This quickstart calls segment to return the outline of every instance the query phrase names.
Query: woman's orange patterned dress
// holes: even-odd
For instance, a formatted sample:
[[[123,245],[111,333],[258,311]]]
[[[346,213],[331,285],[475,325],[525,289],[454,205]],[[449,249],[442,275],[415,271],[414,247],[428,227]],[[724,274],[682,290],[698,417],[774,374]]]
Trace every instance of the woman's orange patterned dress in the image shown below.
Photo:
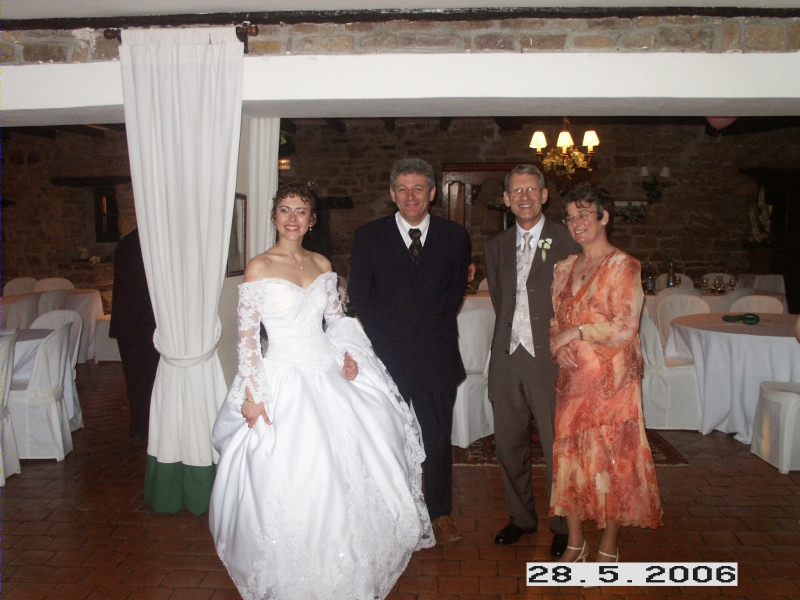
[[[639,317],[643,299],[639,261],[622,251],[613,250],[576,294],[572,295],[573,267],[578,255],[574,255],[556,265],[552,293],[556,317],[551,321],[551,336],[572,326],[583,325],[584,339],[569,343],[577,355],[578,368],[560,370],[557,382],[553,479],[550,516],[577,514],[581,520],[594,519],[602,530],[610,520],[621,524],[655,528],[662,524],[662,513],[658,485],[651,453],[644,429],[641,394],[642,359],[638,335]]]

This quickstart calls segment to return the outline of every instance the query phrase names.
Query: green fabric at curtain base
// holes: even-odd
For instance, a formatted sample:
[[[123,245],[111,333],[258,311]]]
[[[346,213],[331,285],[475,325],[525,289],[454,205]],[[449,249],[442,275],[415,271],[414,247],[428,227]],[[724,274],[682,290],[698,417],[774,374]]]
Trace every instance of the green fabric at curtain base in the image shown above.
[[[207,513],[217,465],[201,466],[190,466],[179,462],[173,463],[161,463],[153,456],[147,455],[145,486],[145,503],[159,513],[177,513],[185,508],[195,515]]]

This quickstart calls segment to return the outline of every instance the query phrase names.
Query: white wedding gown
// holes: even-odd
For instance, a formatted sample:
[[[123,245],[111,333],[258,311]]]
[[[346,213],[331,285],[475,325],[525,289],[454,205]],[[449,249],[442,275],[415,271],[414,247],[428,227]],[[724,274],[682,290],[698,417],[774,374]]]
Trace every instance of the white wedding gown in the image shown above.
[[[239,372],[217,417],[211,440],[220,454],[209,512],[210,525],[218,553],[244,600],[369,600],[386,597],[405,568],[413,550],[435,544],[421,489],[421,465],[424,455],[411,414],[357,320],[345,317],[339,303],[336,274],[323,273],[306,289],[283,279],[265,279],[240,285],[239,320]],[[251,430],[240,412],[247,386],[257,402],[264,402],[273,424],[268,426],[261,418]],[[358,362],[359,374],[351,383],[341,372],[345,350]],[[261,358],[258,322],[264,323],[269,339],[267,355]]]

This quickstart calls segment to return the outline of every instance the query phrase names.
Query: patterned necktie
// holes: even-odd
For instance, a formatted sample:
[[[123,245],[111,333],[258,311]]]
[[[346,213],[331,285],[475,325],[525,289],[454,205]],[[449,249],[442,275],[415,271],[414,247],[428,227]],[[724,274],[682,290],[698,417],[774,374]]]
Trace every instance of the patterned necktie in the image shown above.
[[[412,259],[415,265],[419,265],[422,246],[421,239],[421,230],[417,228],[411,228],[408,233],[412,240],[409,249]]]
[[[526,259],[530,256],[531,252],[531,247],[530,243],[531,237],[531,233],[526,231],[523,235],[522,250],[522,256]]]

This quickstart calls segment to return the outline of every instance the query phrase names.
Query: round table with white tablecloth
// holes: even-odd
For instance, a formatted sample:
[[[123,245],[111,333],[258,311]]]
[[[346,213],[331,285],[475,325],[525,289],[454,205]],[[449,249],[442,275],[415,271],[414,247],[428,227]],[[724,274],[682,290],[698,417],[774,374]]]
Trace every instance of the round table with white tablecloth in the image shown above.
[[[19,331],[19,336],[16,341],[12,377],[12,389],[21,389],[27,387],[29,381],[32,374],[35,357],[41,342],[54,330],[48,329],[24,329]],[[64,391],[63,395],[69,419],[73,418],[75,414],[75,407],[72,383],[72,367],[71,362],[67,360],[65,370]]]
[[[67,291],[68,295],[66,309],[78,312],[83,319],[83,328],[77,362],[81,364],[94,357],[95,332],[97,319],[103,316],[103,309],[102,302],[98,289],[72,289]],[[7,309],[21,298],[29,294],[13,296],[5,296],[0,299],[0,304],[3,308],[0,312],[0,328],[4,327],[3,320],[3,315],[7,313]]]
[[[764,381],[800,381],[800,346],[793,334],[798,315],[772,314],[761,314],[759,324],[747,325],[740,322],[729,323],[722,320],[722,315],[731,313],[708,313],[678,317],[672,321],[666,346],[665,357],[691,359],[695,364],[702,408],[702,433],[706,434],[716,429],[728,433],[735,433],[737,441],[750,444],[760,384]]]

